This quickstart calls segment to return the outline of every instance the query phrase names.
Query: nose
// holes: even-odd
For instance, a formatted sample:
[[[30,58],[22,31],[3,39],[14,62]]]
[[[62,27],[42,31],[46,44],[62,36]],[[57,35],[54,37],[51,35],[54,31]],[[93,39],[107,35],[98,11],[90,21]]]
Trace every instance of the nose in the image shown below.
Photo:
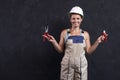
[[[74,21],[75,23],[79,22],[79,20],[75,19]]]

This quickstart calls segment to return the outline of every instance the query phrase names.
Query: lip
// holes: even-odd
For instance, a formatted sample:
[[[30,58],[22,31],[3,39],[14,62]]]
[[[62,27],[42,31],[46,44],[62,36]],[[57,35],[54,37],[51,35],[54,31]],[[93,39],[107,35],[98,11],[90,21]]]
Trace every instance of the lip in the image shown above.
[[[80,25],[77,23],[73,23],[73,25]]]

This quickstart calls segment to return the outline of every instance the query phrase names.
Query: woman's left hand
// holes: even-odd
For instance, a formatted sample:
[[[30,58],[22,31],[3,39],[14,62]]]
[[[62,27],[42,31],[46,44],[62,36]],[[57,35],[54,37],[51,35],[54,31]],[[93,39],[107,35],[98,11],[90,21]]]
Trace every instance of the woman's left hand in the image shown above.
[[[97,41],[100,43],[104,41],[107,41],[108,35],[106,32],[103,34],[99,37],[98,37]]]

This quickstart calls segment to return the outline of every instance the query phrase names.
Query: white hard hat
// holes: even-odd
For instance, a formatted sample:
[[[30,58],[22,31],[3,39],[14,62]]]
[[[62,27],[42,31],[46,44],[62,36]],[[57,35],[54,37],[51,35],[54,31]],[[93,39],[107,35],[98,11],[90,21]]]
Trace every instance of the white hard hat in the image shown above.
[[[72,14],[70,13],[75,13],[80,15],[83,16],[84,16],[82,8],[78,7],[80,6],[76,6],[72,8],[69,13]]]

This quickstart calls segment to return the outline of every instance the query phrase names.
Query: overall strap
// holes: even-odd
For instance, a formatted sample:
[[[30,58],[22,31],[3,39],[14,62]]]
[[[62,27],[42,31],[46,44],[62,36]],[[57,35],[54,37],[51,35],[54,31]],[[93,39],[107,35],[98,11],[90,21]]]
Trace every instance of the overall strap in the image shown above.
[[[80,29],[80,35],[83,36],[84,36],[84,30]]]
[[[65,39],[65,43],[66,41],[70,35],[70,29],[67,29]]]
[[[70,29],[67,29],[65,39],[65,43],[66,41],[70,35]],[[80,35],[83,36],[85,35],[83,34],[84,32],[84,30],[80,29]]]
[[[80,34],[83,34],[84,32],[84,30],[80,29]]]

